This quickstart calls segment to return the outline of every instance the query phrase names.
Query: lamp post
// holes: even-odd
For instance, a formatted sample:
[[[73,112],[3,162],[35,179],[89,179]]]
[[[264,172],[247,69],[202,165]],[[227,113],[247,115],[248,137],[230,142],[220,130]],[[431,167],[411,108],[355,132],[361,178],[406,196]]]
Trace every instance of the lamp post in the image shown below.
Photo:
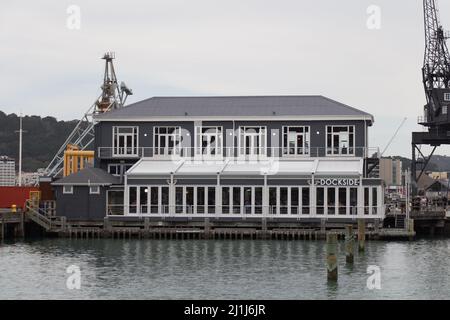
[[[19,117],[20,127],[21,128],[17,131],[14,131],[19,133],[19,164],[18,181],[18,185],[21,186],[22,186],[22,136],[25,131],[22,128],[22,112]]]

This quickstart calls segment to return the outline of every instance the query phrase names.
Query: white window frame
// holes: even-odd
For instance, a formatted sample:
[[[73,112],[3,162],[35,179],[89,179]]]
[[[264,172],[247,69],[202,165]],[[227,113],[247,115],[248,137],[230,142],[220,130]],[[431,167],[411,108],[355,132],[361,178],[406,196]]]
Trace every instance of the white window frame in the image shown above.
[[[112,137],[112,155],[115,157],[133,157],[138,156],[139,142],[139,126],[113,126],[112,128],[113,132]],[[122,147],[118,146],[120,136],[124,136],[124,140],[126,145],[127,137],[131,135],[132,137],[132,147],[125,146],[127,147]],[[131,129],[133,133],[121,133],[120,130],[123,129]],[[127,152],[130,147],[132,152],[129,153]],[[125,150],[120,150],[123,148]]]
[[[450,93],[444,93],[444,101],[450,101]]]
[[[449,106],[446,105],[442,106],[442,113],[443,115],[447,115],[448,111],[448,107]]]
[[[346,156],[355,156],[356,133],[355,129],[356,131],[355,125],[327,125],[325,129],[325,155],[330,157],[337,156],[341,157],[341,156],[345,157]],[[333,136],[336,135],[333,131],[337,127],[341,128],[343,127],[347,127],[348,141],[348,148],[347,146],[348,152],[344,154],[343,154],[339,145],[337,146],[338,152],[339,153],[335,153],[334,142]],[[328,146],[328,129],[331,128],[331,146]],[[350,145],[350,135],[353,134],[353,145]],[[351,134],[350,132],[350,128],[353,128],[353,132]],[[329,150],[331,150],[331,153],[328,153]],[[350,150],[351,148],[352,152],[350,154]],[[341,133],[336,133],[336,134],[340,134]]]
[[[73,194],[73,185],[63,185],[63,194]],[[71,188],[69,190],[65,189],[67,188]]]
[[[195,154],[196,156],[217,157],[222,157],[223,153],[223,126],[195,126],[195,138],[194,142]],[[216,145],[213,147],[207,146],[207,152],[203,153],[203,136],[215,136],[216,140]],[[203,133],[202,131],[206,128],[210,129],[214,129],[217,131],[214,133],[207,133],[209,132]],[[215,150],[214,154],[210,151],[214,149]]]
[[[154,126],[153,129],[153,155],[160,156],[167,156],[181,153],[181,126]],[[160,154],[159,139],[161,136],[165,136],[166,144],[164,147],[164,152]],[[174,145],[171,151],[168,145],[169,137],[172,136],[174,140]],[[160,133],[160,129],[165,128],[167,132],[169,128],[170,129],[175,129],[174,133]]]
[[[108,164],[108,168],[107,169],[109,174],[111,174],[113,176],[120,177],[121,175],[121,164]],[[118,172],[119,173],[115,174],[111,173],[110,170],[111,167],[116,167]]]
[[[89,189],[89,194],[100,194],[100,186],[96,185],[92,185],[94,186],[90,186]],[[93,188],[96,188],[96,191],[93,191]]]
[[[283,126],[282,129],[282,141],[283,153],[282,151],[283,156],[309,156],[310,154],[310,146],[311,148],[310,139],[310,126]],[[289,141],[289,129],[292,128],[303,128],[303,146],[301,146],[303,153],[298,153],[298,148],[300,147],[295,147],[295,151],[292,155],[289,151],[290,150]],[[285,145],[285,135],[287,142],[286,140],[287,145]]]
[[[131,169],[131,166],[134,164],[124,163],[110,163],[107,168],[107,172],[113,176],[119,177],[123,175],[124,175],[127,170],[126,168],[128,165]],[[110,171],[111,166],[112,167],[117,167],[118,169],[118,173],[116,174],[112,174]]]
[[[239,126],[238,148],[238,152],[239,156],[266,156],[267,154],[267,127],[265,126]],[[246,151],[247,147],[245,144],[246,139],[245,139],[247,135],[251,135],[250,134],[246,134],[246,129],[259,129],[259,133],[256,135],[259,137],[259,141],[260,145],[258,148],[259,149],[259,153],[255,154],[251,153],[252,154],[246,154]],[[242,141],[243,143],[245,145],[242,145]]]

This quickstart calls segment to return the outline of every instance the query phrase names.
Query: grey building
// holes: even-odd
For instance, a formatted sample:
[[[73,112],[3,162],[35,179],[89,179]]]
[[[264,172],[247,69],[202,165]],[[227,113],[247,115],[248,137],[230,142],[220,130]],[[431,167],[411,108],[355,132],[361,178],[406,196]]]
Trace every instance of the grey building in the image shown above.
[[[0,186],[15,186],[16,184],[15,162],[12,158],[5,156],[0,156]]]
[[[114,191],[115,186],[120,185],[119,179],[98,168],[89,167],[58,180],[52,183],[55,191],[56,205],[58,214],[64,216],[69,220],[103,220],[106,214],[114,214],[112,205],[108,209],[106,203],[107,199],[107,193]],[[107,209],[111,211],[107,213]]]
[[[231,217],[244,219],[266,217],[283,219],[340,218],[361,217],[379,219],[384,217],[383,188],[380,179],[369,176],[369,165],[378,155],[377,149],[368,149],[368,130],[374,120],[372,115],[322,96],[257,96],[253,97],[155,97],[95,116],[95,167],[115,177],[118,182],[105,189],[104,209],[97,215],[201,218],[208,217],[219,219]],[[58,208],[59,214],[64,214],[65,209]]]

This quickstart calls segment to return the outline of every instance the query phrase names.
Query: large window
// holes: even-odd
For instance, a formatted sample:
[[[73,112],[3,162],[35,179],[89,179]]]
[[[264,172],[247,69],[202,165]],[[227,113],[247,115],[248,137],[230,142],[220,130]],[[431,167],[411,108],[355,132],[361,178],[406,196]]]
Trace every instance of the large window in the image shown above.
[[[290,215],[305,214],[309,214],[309,205],[310,207],[309,199],[309,187],[285,187],[269,187],[269,213],[272,214]]]
[[[222,154],[222,150],[223,144],[222,139],[222,127],[214,127],[207,126],[203,127],[196,127],[196,146],[195,144],[196,150],[196,154],[199,155],[217,156]]]
[[[307,155],[310,153],[309,150],[310,142],[309,127],[305,127],[301,126],[299,127],[290,126],[288,127],[283,127],[283,155]]]
[[[327,126],[327,136],[326,141],[327,151],[327,155],[354,155],[354,148],[355,140],[354,133],[355,135],[355,130],[354,126]]]
[[[249,127],[251,126],[244,126],[240,127],[239,148],[239,155],[246,155],[253,156],[262,155],[266,155],[266,127],[255,126]]]
[[[113,156],[138,156],[138,126],[113,126]]]
[[[450,101],[450,93],[444,93],[444,101]]]
[[[180,154],[181,148],[181,127],[154,127],[154,155],[169,155]]]
[[[243,213],[246,214],[262,214],[263,210],[263,187],[243,186],[238,187],[222,187],[222,213],[226,214],[230,213],[239,214]]]

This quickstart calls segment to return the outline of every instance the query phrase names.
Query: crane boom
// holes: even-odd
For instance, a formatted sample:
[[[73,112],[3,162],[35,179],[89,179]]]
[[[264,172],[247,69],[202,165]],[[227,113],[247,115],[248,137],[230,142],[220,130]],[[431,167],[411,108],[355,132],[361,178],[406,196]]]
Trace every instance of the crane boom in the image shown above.
[[[95,124],[92,115],[107,112],[111,110],[123,107],[129,94],[132,95],[132,91],[123,83],[119,86],[114,68],[113,61],[115,57],[114,53],[108,52],[102,57],[105,61],[105,68],[103,82],[101,87],[102,93],[95,101],[79,121],[71,133],[57,152],[47,167],[42,174],[46,176],[54,177],[60,174],[63,170],[64,156],[64,152],[68,145],[77,146],[80,151],[85,150],[91,146],[94,139],[94,128]]]

